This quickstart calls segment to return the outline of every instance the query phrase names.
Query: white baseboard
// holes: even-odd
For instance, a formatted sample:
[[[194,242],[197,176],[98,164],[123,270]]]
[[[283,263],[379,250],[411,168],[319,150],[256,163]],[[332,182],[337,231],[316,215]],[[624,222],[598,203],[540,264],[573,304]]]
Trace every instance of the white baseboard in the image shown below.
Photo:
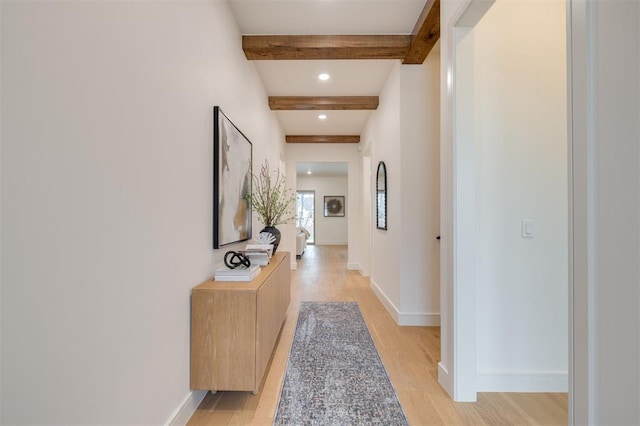
[[[399,326],[440,326],[440,313],[406,313],[400,312],[394,304],[384,293],[375,282],[372,278],[370,284],[371,288],[390,314]]]
[[[373,279],[370,279],[370,286],[373,291],[392,317],[398,324],[399,318],[399,312],[398,310],[391,300],[389,300],[382,290],[378,286]]]
[[[398,324],[402,326],[440,326],[440,314],[434,313],[399,313]]]
[[[349,244],[346,242],[315,242],[314,244],[318,246],[346,246]]]
[[[180,405],[171,415],[165,425],[166,426],[185,426],[209,391],[199,390],[190,392],[184,399]]]
[[[568,392],[568,373],[565,371],[515,371],[511,372],[505,371],[478,371],[477,378],[477,392]]]
[[[452,379],[447,368],[440,361],[438,364],[438,383],[442,386],[452,399],[454,398]]]
[[[362,272],[362,270],[359,264],[357,263],[348,263],[347,266],[347,270],[356,270]]]

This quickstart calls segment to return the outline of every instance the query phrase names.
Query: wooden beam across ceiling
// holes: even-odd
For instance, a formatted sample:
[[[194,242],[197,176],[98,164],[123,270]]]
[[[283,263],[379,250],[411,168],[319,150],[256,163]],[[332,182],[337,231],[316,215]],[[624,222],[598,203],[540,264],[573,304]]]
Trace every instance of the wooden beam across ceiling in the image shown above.
[[[323,97],[315,96],[269,96],[268,101],[271,110],[376,110],[379,104],[379,96],[327,96]]]
[[[242,47],[248,60],[287,60],[350,59],[403,59],[408,51],[411,43],[411,36],[407,35],[273,35],[269,36],[261,35],[250,36],[246,35],[242,37]]]
[[[409,50],[403,60],[403,64],[422,64],[439,39],[440,35],[440,0],[428,0],[425,5],[419,18],[414,28],[411,38],[411,45]]]
[[[360,135],[286,135],[286,143],[360,143]]]

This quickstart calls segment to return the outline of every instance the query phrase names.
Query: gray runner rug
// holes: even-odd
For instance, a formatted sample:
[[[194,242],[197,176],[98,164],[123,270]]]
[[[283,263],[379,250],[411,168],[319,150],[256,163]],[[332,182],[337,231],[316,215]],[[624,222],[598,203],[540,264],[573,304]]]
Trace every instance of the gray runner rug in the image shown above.
[[[276,425],[408,425],[406,418],[356,302],[302,302],[274,423]]]

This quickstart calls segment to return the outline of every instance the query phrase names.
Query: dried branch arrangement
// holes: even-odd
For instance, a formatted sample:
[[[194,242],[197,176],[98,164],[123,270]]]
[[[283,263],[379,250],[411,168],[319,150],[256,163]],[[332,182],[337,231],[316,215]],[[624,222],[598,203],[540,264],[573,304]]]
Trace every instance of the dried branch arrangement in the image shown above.
[[[280,224],[288,223],[295,219],[295,212],[294,208],[296,199],[295,193],[286,186],[285,176],[281,174],[279,170],[272,174],[267,160],[266,159],[258,175],[252,173],[252,180],[253,186],[251,194],[247,195],[248,200],[254,210],[258,215],[261,222],[266,226],[276,226]]]

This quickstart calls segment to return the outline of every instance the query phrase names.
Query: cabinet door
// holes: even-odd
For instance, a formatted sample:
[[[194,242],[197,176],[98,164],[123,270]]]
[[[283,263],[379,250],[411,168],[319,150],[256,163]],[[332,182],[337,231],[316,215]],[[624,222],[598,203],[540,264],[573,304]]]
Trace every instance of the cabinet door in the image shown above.
[[[191,389],[251,391],[255,389],[256,292],[208,291],[194,292],[192,299],[192,346]]]
[[[257,337],[256,350],[256,389],[253,391],[258,391],[285,318],[289,303],[290,297],[290,286],[289,255],[287,254],[284,259],[270,277],[258,291],[257,298],[257,316],[256,333]]]

